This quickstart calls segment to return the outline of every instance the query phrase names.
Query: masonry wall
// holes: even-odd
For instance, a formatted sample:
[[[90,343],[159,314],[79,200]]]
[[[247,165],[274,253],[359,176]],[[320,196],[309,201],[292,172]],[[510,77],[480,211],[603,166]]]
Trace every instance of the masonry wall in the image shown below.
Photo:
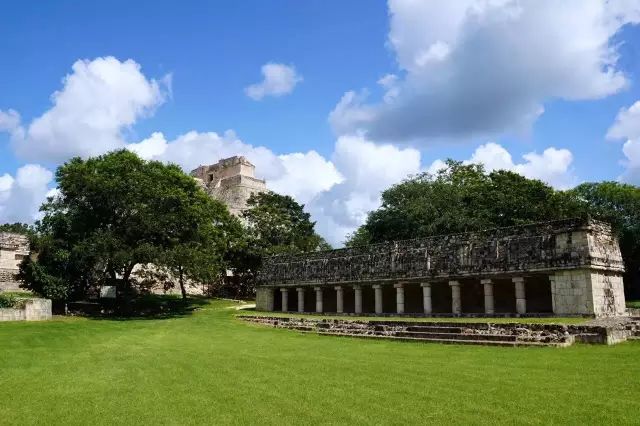
[[[256,288],[256,310],[261,311],[273,311],[274,307],[273,305],[274,297],[273,299],[274,289],[270,288]]]
[[[29,255],[29,242],[27,237],[21,234],[9,233],[0,233],[0,291],[9,291],[19,290],[19,284],[16,280],[16,274],[18,273],[19,265],[23,258]]]
[[[5,321],[35,321],[50,320],[52,317],[52,303],[50,299],[30,299],[25,302],[24,308],[6,308],[0,309],[0,322]]]
[[[594,315],[598,317],[607,316],[624,315],[626,310],[622,275],[615,273],[591,269],[577,269],[573,270],[558,271],[550,277],[552,294],[553,312],[558,315],[575,314]]]

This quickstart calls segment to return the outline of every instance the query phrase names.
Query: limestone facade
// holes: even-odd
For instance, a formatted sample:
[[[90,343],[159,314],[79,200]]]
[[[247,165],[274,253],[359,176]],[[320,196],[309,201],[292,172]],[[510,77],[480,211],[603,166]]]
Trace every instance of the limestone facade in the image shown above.
[[[19,290],[18,283],[16,279],[16,275],[19,269],[19,265],[24,258],[29,255],[29,238],[21,234],[9,233],[0,233],[0,291],[11,290]]]
[[[233,215],[241,216],[242,212],[247,209],[247,201],[250,196],[255,193],[265,192],[267,190],[265,181],[255,177],[255,166],[243,156],[236,156],[223,159],[212,165],[202,165],[191,172],[191,176],[197,179],[203,187],[210,195],[226,204]]]
[[[600,317],[626,314],[622,278],[624,267],[619,247],[608,224],[588,219],[571,219],[477,232],[400,241],[298,255],[282,255],[265,259],[258,280],[256,305],[258,310],[287,310],[346,313],[445,315],[481,314],[486,315],[583,315]],[[293,307],[287,293],[297,290],[297,306]]]

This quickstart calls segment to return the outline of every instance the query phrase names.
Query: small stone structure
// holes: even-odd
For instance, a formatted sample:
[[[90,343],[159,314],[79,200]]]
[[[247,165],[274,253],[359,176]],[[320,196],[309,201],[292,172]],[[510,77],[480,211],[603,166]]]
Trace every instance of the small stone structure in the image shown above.
[[[616,318],[614,322],[608,317],[603,324],[601,318],[582,325],[515,323],[441,322],[413,322],[382,320],[363,321],[359,320],[326,319],[246,315],[240,316],[242,320],[278,328],[329,335],[388,339],[421,342],[492,345],[496,346],[569,346],[575,342],[605,344],[614,344],[631,339],[640,339],[640,318]]]
[[[12,291],[19,290],[19,284],[16,278],[19,269],[19,265],[24,258],[29,255],[29,241],[27,236],[21,234],[1,232],[0,235],[0,291]]]
[[[209,194],[227,205],[231,213],[237,216],[241,216],[242,212],[247,209],[247,201],[250,196],[255,193],[265,192],[267,190],[265,181],[255,177],[255,166],[243,156],[236,156],[223,159],[212,165],[204,166],[200,166],[191,172],[191,176],[197,179]]]
[[[483,314],[487,316],[500,315],[578,315],[602,317],[626,315],[622,276],[624,268],[619,246],[608,224],[588,219],[569,219],[557,221],[483,231],[391,242],[298,255],[281,255],[265,259],[258,277],[256,300],[257,310],[312,312],[442,315]],[[289,295],[297,296],[292,302]]]
[[[50,320],[52,317],[52,302],[50,299],[34,298],[29,299],[24,299],[22,307],[12,308],[0,308],[0,322],[5,321],[35,321]]]

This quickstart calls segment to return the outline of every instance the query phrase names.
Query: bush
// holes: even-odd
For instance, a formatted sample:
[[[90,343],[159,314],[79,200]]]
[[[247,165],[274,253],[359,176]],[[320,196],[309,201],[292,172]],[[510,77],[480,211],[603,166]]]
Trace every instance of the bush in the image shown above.
[[[0,294],[0,308],[12,308],[16,305],[18,300],[14,295],[8,294]]]

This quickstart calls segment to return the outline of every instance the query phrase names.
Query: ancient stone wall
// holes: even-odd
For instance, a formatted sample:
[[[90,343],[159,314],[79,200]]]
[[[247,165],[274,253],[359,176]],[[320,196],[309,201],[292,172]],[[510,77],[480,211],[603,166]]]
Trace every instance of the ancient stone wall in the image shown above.
[[[273,304],[273,294],[274,290],[271,288],[261,288],[256,288],[256,310],[263,311],[271,311],[274,309]]]
[[[488,276],[509,273],[518,273],[581,268],[597,268],[610,271],[622,272],[624,268],[619,248],[608,225],[591,220],[571,219],[545,223],[475,232],[391,242],[299,255],[283,255],[266,258],[259,275],[259,284],[264,285],[312,285],[316,283],[327,283],[372,282],[384,280],[439,279],[471,276]]]
[[[17,308],[4,308],[0,309],[0,322],[5,321],[37,321],[48,320],[52,318],[52,303],[50,299],[43,299],[36,298],[32,299],[24,300],[24,306]]]
[[[25,257],[29,255],[29,244],[28,237],[20,234],[10,233],[0,233],[0,291],[15,290],[19,289],[19,284],[16,279],[20,263]]]
[[[601,316],[609,316],[624,315],[626,311],[623,282],[620,274],[594,269],[576,269],[559,271],[550,276],[553,305],[553,312],[559,315],[579,314]]]

